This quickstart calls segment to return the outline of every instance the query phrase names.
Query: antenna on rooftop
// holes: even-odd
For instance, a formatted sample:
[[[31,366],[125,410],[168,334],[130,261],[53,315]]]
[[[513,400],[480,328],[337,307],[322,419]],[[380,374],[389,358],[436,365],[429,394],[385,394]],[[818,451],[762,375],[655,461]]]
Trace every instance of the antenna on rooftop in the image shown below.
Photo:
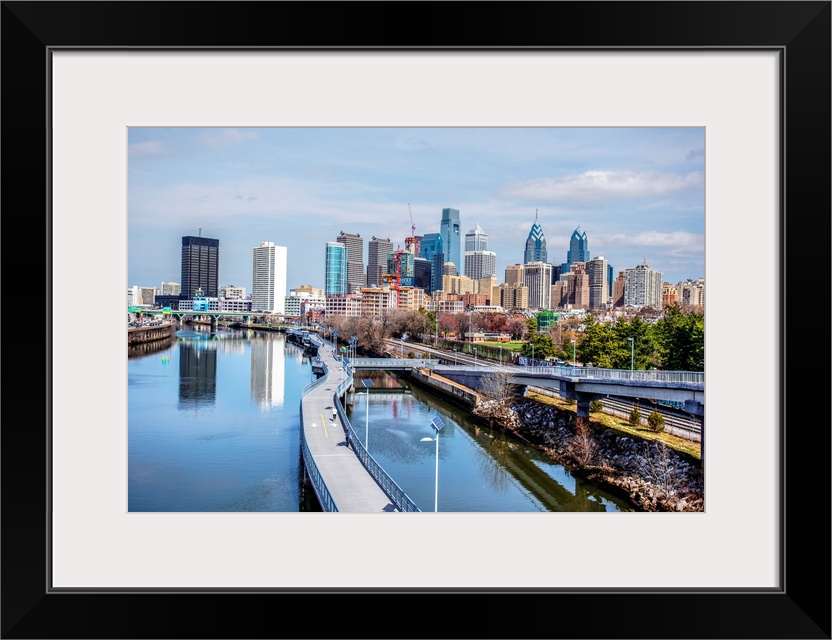
[[[201,226],[199,229],[199,237],[201,237]]]

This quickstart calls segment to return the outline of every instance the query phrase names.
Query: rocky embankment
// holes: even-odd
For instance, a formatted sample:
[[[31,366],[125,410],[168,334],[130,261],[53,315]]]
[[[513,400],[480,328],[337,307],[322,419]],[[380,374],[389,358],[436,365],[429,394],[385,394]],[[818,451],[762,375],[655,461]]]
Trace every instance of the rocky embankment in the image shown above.
[[[696,461],[676,452],[660,443],[644,440],[577,418],[574,413],[560,410],[556,407],[525,398],[510,401],[498,409],[492,401],[483,402],[474,412],[481,417],[491,417],[516,436],[543,451],[554,461],[565,466],[575,475],[586,479],[630,500],[636,509],[644,511],[704,511],[704,481],[701,465]]]

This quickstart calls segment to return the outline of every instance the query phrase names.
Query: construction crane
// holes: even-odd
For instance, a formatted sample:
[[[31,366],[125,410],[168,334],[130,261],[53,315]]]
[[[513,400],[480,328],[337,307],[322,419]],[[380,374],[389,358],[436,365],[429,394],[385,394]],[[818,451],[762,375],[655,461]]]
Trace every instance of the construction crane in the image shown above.
[[[405,250],[410,253],[417,254],[417,249],[415,245],[416,241],[415,232],[415,225],[412,216],[412,212],[410,208],[410,204],[408,202],[408,207],[410,215],[411,227],[411,235],[405,239]]]

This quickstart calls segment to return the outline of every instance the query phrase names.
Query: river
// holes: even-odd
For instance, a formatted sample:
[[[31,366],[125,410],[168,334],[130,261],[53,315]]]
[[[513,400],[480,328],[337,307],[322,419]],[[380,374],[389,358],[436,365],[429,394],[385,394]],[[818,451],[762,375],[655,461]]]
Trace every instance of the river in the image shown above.
[[[170,342],[137,349],[128,359],[128,507],[131,512],[302,511],[299,408],[302,388],[314,378],[310,360],[299,347],[285,341],[284,334],[249,330],[215,332],[196,327],[178,332]],[[365,392],[347,395],[347,414],[362,441],[368,435],[370,453],[423,511],[433,511],[436,502],[440,511],[473,512],[632,511],[625,502],[571,476],[569,472],[528,447],[496,431],[478,426],[459,408],[409,383],[405,378],[385,373],[372,373],[375,383],[368,400]],[[437,497],[435,442],[422,442],[421,437],[433,437],[430,419],[438,414],[445,424],[439,439],[439,488]]]

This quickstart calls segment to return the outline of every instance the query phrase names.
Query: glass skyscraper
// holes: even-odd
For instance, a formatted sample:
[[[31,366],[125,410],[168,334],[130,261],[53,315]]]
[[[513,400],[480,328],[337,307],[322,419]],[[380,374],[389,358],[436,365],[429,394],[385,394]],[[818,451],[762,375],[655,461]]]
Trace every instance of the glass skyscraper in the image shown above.
[[[547,262],[547,254],[546,243],[541,225],[539,223],[536,209],[535,220],[527,238],[524,255],[524,264],[535,262]]]
[[[325,266],[325,296],[336,295],[343,296],[347,294],[347,250],[345,244],[338,242],[327,242],[325,252],[326,265]]]
[[[459,210],[451,208],[443,208],[440,226],[440,233],[445,255],[445,262],[452,262],[456,267],[458,273],[462,273],[461,250],[460,223],[460,217]]]
[[[567,255],[566,270],[572,263],[579,262],[588,262],[590,259],[590,253],[588,249],[588,242],[586,233],[579,226],[573,233],[570,239],[570,246]]]
[[[441,234],[437,233],[428,233],[423,236],[420,249],[420,257],[427,259],[431,264],[431,280],[430,291],[433,292],[442,290],[442,282],[443,266],[445,261]]]
[[[205,297],[214,298],[218,296],[219,240],[205,237],[183,236],[182,240],[181,257],[181,280],[180,299],[192,300],[197,290],[200,289]]]

